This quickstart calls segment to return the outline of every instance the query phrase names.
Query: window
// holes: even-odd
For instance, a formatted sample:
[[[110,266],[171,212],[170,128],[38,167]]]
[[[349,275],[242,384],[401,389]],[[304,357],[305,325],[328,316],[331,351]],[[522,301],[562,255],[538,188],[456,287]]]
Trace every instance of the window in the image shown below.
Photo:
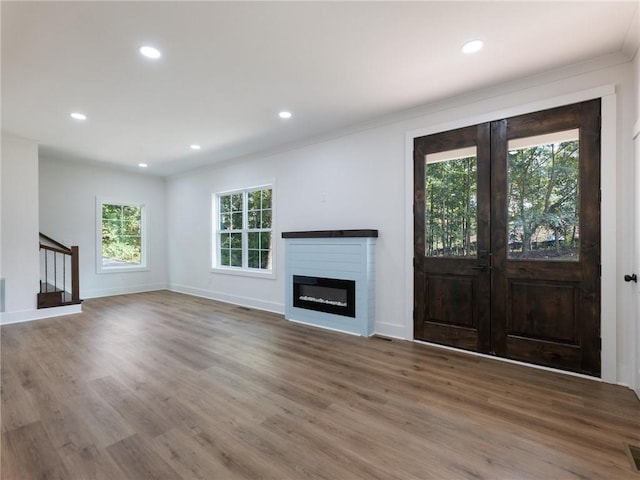
[[[145,238],[145,210],[144,205],[128,203],[98,202],[98,209],[100,230],[98,236],[98,271],[117,271],[146,268]]]
[[[240,270],[266,273],[272,271],[273,255],[272,239],[273,215],[272,188],[268,186],[231,192],[218,193],[214,197],[215,227],[214,240],[214,267],[231,270]]]

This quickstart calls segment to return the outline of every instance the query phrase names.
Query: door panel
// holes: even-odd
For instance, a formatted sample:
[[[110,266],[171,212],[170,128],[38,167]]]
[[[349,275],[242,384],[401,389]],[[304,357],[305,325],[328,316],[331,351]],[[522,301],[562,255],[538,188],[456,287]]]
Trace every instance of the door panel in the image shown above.
[[[416,211],[414,228],[415,234],[415,281],[417,295],[414,302],[416,338],[472,350],[489,349],[490,291],[488,280],[489,268],[478,268],[479,259],[487,260],[489,237],[489,125],[484,124],[430,136],[430,142],[417,141],[414,148],[415,168],[415,197]]]
[[[475,324],[475,303],[476,279],[467,275],[463,276],[445,275],[428,275],[427,280],[427,294],[430,301],[427,306],[427,320],[447,325],[458,325],[464,327],[473,328]]]
[[[578,312],[579,298],[578,284],[557,282],[522,280],[510,280],[509,305],[510,309],[509,314],[508,332],[513,335],[546,341],[554,340],[575,345],[579,343],[576,320]],[[537,319],[549,318],[555,315],[568,320],[563,322],[542,322]]]
[[[415,139],[414,146],[415,171],[415,338],[539,364],[594,375],[600,374],[600,277],[600,207],[599,203],[600,155],[600,101],[596,100]],[[477,154],[474,171],[467,159],[467,173],[473,173],[475,185],[471,190],[458,164],[464,164],[463,159],[452,160],[451,151],[456,148],[466,155],[473,145]],[[477,214],[477,230],[461,228],[467,224],[471,210]],[[476,193],[477,203],[472,209],[463,192]],[[442,174],[445,170],[452,172],[450,178]]]
[[[600,288],[599,276],[600,254],[600,162],[599,129],[600,101],[596,100],[507,119],[491,127],[500,140],[492,152],[492,189],[502,193],[500,201],[492,201],[493,238],[503,238],[492,249],[502,268],[494,273],[492,293],[492,327],[500,331],[500,338],[494,342],[494,351],[499,355],[538,364],[594,375],[600,375]]]

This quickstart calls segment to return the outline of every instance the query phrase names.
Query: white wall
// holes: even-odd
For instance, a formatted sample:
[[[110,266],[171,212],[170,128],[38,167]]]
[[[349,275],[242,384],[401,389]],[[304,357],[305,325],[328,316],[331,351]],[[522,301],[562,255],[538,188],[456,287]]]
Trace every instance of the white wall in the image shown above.
[[[40,158],[40,187],[39,191],[40,207],[39,223],[41,232],[68,246],[77,245],[79,249],[80,277],[80,295],[83,299],[102,296],[162,289],[167,287],[167,273],[165,180],[159,177],[129,173],[100,166]],[[146,271],[107,273],[96,273],[96,197],[105,200],[145,204],[147,219],[147,242],[148,254]]]
[[[6,278],[5,303],[5,311],[0,317],[2,323],[27,316],[36,309],[39,286],[39,246],[38,223],[38,148],[37,143],[2,132],[1,158],[0,162],[1,176],[1,226],[2,236],[0,264],[0,277]]]
[[[613,345],[602,355],[613,367],[607,381],[626,383],[630,381],[629,345],[625,340],[632,331],[633,293],[618,283],[633,254],[633,209],[614,207],[626,204],[633,195],[633,167],[632,144],[627,134],[633,124],[635,100],[632,81],[632,64],[618,57],[611,57],[460,96],[378,122],[379,126],[336,134],[334,138],[282,152],[212,166],[169,179],[167,189],[169,248],[169,276],[172,289],[280,312],[284,303],[284,244],[280,236],[281,231],[353,228],[374,228],[380,231],[377,245],[376,286],[376,331],[382,334],[412,339],[412,275],[411,168],[407,161],[406,133],[421,130],[444,130],[516,114],[525,104],[530,111],[549,107],[548,100],[606,86],[615,91],[615,118],[608,120],[614,154],[602,159],[604,192],[610,211],[603,211],[603,218],[613,219],[615,244],[603,258],[612,260],[606,265],[609,297],[602,311],[613,311],[616,318],[605,327]],[[210,272],[211,193],[221,190],[261,184],[275,179],[277,255],[277,278],[273,280],[239,277]]]
[[[168,184],[169,226],[169,269],[172,288],[179,290],[279,312],[284,311],[284,243],[280,236],[281,231],[353,228],[372,228],[381,230],[377,245],[377,267],[387,298],[402,298],[404,221],[403,214],[403,153],[402,130],[395,130],[381,135],[373,130],[306,148],[235,164],[229,163],[171,179]],[[211,193],[233,188],[264,184],[275,180],[275,195],[276,279],[257,279],[210,272]],[[381,302],[377,305],[379,326],[387,323],[393,327],[402,304]],[[394,278],[398,281],[385,282],[384,278]]]

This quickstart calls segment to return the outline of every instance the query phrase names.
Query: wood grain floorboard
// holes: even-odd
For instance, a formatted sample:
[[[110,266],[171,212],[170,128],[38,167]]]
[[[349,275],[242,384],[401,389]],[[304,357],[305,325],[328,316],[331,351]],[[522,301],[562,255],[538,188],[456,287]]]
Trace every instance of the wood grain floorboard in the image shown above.
[[[630,389],[397,340],[366,339],[287,322],[282,316],[164,291],[87,300],[81,314],[1,327],[1,421],[2,438],[1,479],[24,480],[47,478],[112,480],[165,479],[179,480],[310,479],[344,480],[477,479],[638,479],[624,451],[625,443],[640,444],[640,403]]]
[[[141,436],[135,434],[110,446],[106,449],[114,461],[123,472],[124,478],[135,479],[174,480],[179,477],[179,474],[153,450]]]
[[[89,445],[69,455],[62,455],[61,458],[69,473],[68,479],[109,480],[124,478],[124,473],[108,455],[106,451],[97,448],[93,445]]]
[[[38,421],[13,430],[8,431],[2,434],[2,478],[21,479],[40,479],[65,480],[70,478],[70,474],[66,469],[56,449],[49,438],[42,422]]]

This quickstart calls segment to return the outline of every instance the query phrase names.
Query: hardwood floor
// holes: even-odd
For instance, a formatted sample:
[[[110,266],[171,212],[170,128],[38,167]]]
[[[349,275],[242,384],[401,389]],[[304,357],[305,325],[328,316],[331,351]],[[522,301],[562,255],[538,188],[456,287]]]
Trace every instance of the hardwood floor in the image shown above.
[[[571,479],[575,478],[638,479],[625,453],[625,443],[640,444],[640,403],[629,389],[396,340],[364,339],[287,322],[280,316],[166,291],[86,300],[82,314],[2,327],[2,458],[2,479],[305,479]]]

